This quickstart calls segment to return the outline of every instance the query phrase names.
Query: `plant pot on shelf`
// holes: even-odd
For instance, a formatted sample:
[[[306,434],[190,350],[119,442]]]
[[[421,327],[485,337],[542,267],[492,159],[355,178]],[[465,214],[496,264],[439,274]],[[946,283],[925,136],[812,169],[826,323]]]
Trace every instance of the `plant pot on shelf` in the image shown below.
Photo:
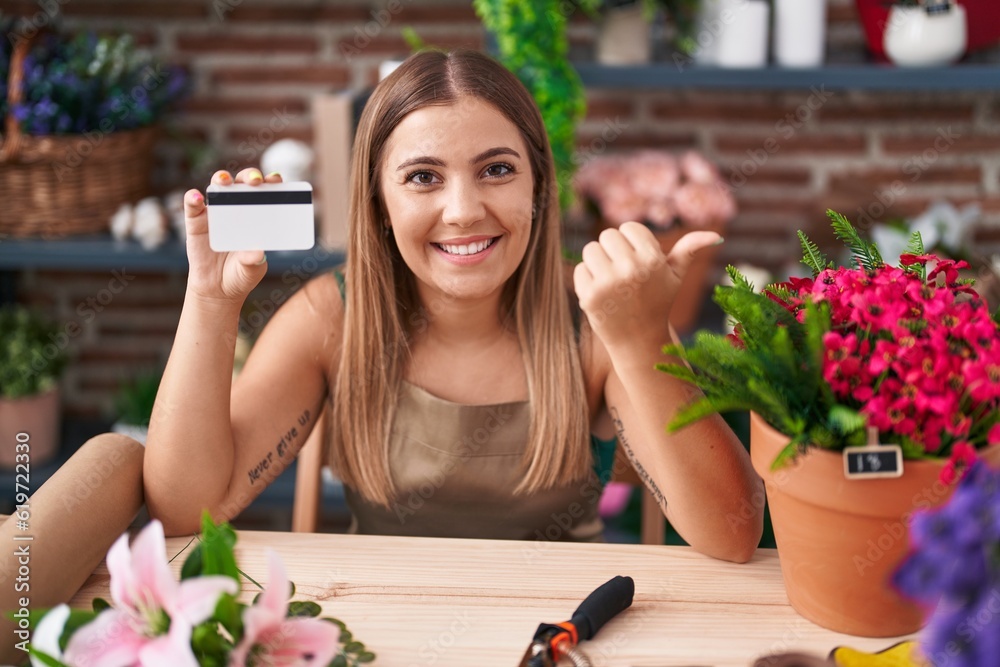
[[[1000,4],[993,0],[961,0],[968,19],[968,52],[994,45],[1000,38]],[[863,27],[868,48],[877,61],[885,61],[884,34],[889,21],[890,6],[883,0],[856,0],[858,15]]]
[[[923,67],[949,65],[955,62],[964,54],[967,44],[967,21],[965,9],[962,5],[954,4],[945,11],[933,13],[922,7],[907,7],[896,5],[891,8],[884,36],[884,50],[889,59],[896,65],[906,67]]]
[[[0,119],[0,201],[4,202],[5,212],[0,218],[0,235],[19,237],[36,236],[53,237],[106,231],[112,216],[121,204],[137,202],[150,194],[154,147],[162,128],[155,122],[139,128],[116,130],[114,124],[134,111],[131,107],[116,108],[103,119],[100,127],[83,133],[31,135],[24,132],[13,111],[27,96],[24,64],[35,44],[50,32],[43,28],[14,44],[7,73],[7,116]],[[81,102],[75,100],[59,100],[68,107]]]
[[[605,10],[598,32],[596,47],[596,59],[599,64],[615,66],[645,64],[651,62],[651,48],[650,27],[643,15],[642,2],[632,2]]]
[[[751,459],[758,474],[764,479],[788,601],[802,616],[826,628],[846,634],[869,637],[895,637],[915,632],[926,622],[923,610],[897,593],[889,584],[890,576],[909,551],[908,522],[914,511],[943,504],[950,496],[953,489],[938,481],[944,461],[904,461],[904,474],[899,478],[854,480],[845,479],[842,454],[813,448],[791,465],[772,473],[770,465],[790,440],[754,413],[751,417]],[[983,455],[993,467],[1000,466],[1000,445],[984,450]]]
[[[17,398],[0,398],[0,442],[4,443],[0,451],[0,467],[12,469],[21,464],[40,467],[54,459],[60,447],[60,398],[58,386],[41,393]],[[27,448],[17,448],[18,443],[27,443]],[[18,458],[18,454],[26,455]]]
[[[723,26],[718,38],[718,44],[715,55],[717,65],[726,68],[761,68],[767,66],[770,17],[770,3],[763,0],[724,0],[722,7]],[[724,19],[728,16],[732,17],[728,22]]]
[[[773,50],[775,63],[782,67],[793,68],[805,68],[820,67],[824,59],[826,30],[826,0],[774,0],[774,27]]]

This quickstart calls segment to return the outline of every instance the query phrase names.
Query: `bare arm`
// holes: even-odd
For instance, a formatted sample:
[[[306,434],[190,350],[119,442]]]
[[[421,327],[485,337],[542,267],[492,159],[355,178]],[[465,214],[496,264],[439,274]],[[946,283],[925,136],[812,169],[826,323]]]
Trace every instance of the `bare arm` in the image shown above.
[[[340,319],[340,300],[331,276],[324,276],[308,283],[279,308],[259,337],[238,379],[232,388],[233,356],[239,313],[187,299],[173,348],[156,400],[144,464],[144,482],[150,515],[162,521],[168,535],[197,531],[202,510],[209,509],[216,519],[230,519],[240,513],[294,459],[319,416],[327,390],[324,366],[334,352],[330,323]]]
[[[656,363],[666,361],[659,350],[674,337],[667,322],[670,307],[693,252],[714,238],[712,233],[686,235],[666,259],[648,228],[628,222],[618,230],[606,230],[599,241],[584,247],[584,262],[575,268],[574,284],[594,334],[591,338],[598,376],[619,443],[639,475],[679,533],[696,549],[718,558],[742,562],[750,559],[762,534],[763,488],[745,449],[719,415],[714,415],[671,435],[665,428],[679,408],[698,397],[697,388],[654,369]]]
[[[197,531],[202,511],[207,509],[218,519],[230,519],[247,506],[296,454],[314,425],[326,393],[325,367],[334,348],[331,338],[341,314],[341,304],[331,275],[311,281],[288,299],[291,289],[280,290],[286,300],[260,335],[236,386],[232,387],[233,360],[241,305],[267,270],[260,251],[215,254],[208,246],[207,210],[202,195],[193,190],[185,194],[187,252],[190,265],[187,291],[178,328],[153,409],[143,469],[146,500],[151,516],[162,521],[167,535]],[[262,181],[258,170],[243,170],[235,180],[257,185]],[[212,181],[224,185],[233,182],[228,175],[218,171]]]

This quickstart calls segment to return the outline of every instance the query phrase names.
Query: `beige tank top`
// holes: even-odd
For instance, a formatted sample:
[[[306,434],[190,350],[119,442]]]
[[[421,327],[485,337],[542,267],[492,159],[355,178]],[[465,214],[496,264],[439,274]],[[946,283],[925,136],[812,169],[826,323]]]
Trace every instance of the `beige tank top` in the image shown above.
[[[367,502],[349,488],[345,488],[347,502],[353,514],[352,532],[364,534],[561,541],[602,541],[603,525],[596,508],[602,490],[596,473],[587,481],[530,495],[512,493],[520,479],[521,462],[530,427],[530,407],[527,401],[489,405],[464,405],[442,399],[413,384],[403,382],[397,414],[390,434],[390,470],[399,494],[389,509]]]

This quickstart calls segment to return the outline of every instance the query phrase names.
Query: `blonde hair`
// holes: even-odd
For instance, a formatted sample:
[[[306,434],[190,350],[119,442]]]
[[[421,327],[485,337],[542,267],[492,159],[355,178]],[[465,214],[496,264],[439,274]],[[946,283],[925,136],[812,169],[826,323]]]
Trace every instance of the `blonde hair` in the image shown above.
[[[541,116],[530,95],[513,74],[491,58],[475,51],[458,50],[448,53],[430,51],[414,54],[378,85],[366,105],[357,128],[352,157],[349,242],[346,269],[345,326],[330,399],[330,463],[342,480],[367,500],[388,507],[395,497],[389,462],[389,435],[412,336],[426,326],[426,316],[417,296],[414,277],[403,260],[392,236],[382,233],[386,216],[378,178],[388,137],[407,114],[430,105],[448,105],[467,94],[493,105],[520,130],[528,151],[534,182],[533,202],[536,213],[523,260],[503,289],[502,308],[517,334],[525,367],[532,418],[528,445],[522,462],[524,475],[515,493],[532,493],[585,479],[591,468],[587,401],[562,264],[559,206],[553,159]]]

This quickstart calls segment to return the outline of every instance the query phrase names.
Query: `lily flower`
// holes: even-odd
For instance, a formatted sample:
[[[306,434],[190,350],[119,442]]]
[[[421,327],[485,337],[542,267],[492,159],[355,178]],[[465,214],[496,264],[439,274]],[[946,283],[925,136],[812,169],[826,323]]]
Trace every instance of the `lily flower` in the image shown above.
[[[32,649],[60,661],[63,657],[59,644],[59,639],[70,616],[70,608],[65,604],[60,604],[46,613],[33,632],[30,645]],[[44,667],[45,663],[33,654],[31,660],[32,667]]]
[[[134,665],[145,667],[198,667],[190,646],[192,627],[210,618],[222,593],[235,594],[239,586],[232,578],[224,576],[204,576],[177,582],[168,565],[162,524],[153,520],[136,538],[130,551],[126,534],[120,537],[108,552],[107,565],[111,576],[110,590],[114,605],[75,632],[66,649],[64,660],[67,664],[82,667],[130,667]]]
[[[234,649],[230,657],[229,667],[326,667],[336,655],[340,631],[336,625],[318,618],[298,617],[287,618],[290,587],[286,571],[277,553],[272,550],[268,552],[269,574],[269,584],[255,604],[247,608],[243,613],[244,637]]]

